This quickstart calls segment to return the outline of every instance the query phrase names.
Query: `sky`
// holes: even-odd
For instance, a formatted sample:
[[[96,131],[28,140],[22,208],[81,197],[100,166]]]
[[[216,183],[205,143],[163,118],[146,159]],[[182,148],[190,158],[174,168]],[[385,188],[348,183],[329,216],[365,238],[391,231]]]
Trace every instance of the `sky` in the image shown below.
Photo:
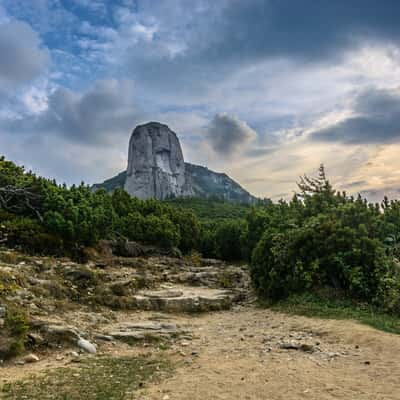
[[[97,0],[0,0],[0,154],[40,174],[68,184],[84,182],[91,184],[113,176],[126,168],[129,136],[136,125],[150,121],[166,122],[179,136],[186,160],[228,174],[254,195],[275,199],[292,197],[299,175],[313,173],[322,162],[334,187],[355,194],[360,192],[375,202],[384,196],[400,199],[400,1],[396,0]]]

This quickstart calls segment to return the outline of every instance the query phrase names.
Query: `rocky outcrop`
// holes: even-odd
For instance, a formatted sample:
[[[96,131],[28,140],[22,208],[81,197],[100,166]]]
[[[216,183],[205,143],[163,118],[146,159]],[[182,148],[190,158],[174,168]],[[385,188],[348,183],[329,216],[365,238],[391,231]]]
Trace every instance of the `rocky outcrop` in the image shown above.
[[[132,134],[129,145],[128,160],[128,169],[116,176],[101,183],[93,185],[93,190],[104,188],[110,192],[118,188],[124,188],[128,193],[141,199],[146,199],[150,198],[163,199],[170,197],[192,196],[201,197],[215,197],[234,202],[253,203],[258,200],[227,175],[223,173],[218,173],[201,166],[185,163],[179,141],[175,133],[166,125],[155,122],[151,122],[136,127]]]
[[[185,165],[182,152],[179,141],[175,133],[170,130],[168,126],[154,122],[143,125],[137,126],[133,132],[129,143],[128,164],[127,172],[124,187],[128,193],[141,199],[155,198],[160,199],[164,199],[173,196],[187,196],[193,194],[190,185],[187,183],[185,173]]]

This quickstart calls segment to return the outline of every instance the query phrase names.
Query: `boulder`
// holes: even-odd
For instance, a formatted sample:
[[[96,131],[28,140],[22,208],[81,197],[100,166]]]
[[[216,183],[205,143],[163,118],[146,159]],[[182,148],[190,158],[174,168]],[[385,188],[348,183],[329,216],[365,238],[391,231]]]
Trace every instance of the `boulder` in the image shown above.
[[[97,350],[96,351],[96,346],[87,340],[80,337],[77,343],[78,347],[91,354],[96,354]]]

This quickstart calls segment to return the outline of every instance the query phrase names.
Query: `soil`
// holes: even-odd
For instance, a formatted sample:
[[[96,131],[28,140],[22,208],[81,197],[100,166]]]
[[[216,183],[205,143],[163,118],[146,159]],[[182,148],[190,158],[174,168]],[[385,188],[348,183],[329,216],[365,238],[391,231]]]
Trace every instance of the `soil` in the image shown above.
[[[239,310],[222,312],[201,316],[190,321],[196,337],[184,351],[189,358],[176,372],[173,377],[148,389],[141,399],[215,399],[280,400],[303,399],[345,399],[400,400],[400,336],[384,333],[362,325],[348,321],[321,320],[280,314],[266,310],[245,308]],[[288,350],[277,348],[276,343],[300,336],[315,345],[316,350],[312,353],[296,350]],[[196,357],[190,357],[191,352],[199,353]]]
[[[145,387],[136,398],[149,400],[244,399],[250,400],[261,399],[281,400],[302,399],[345,399],[400,400],[400,337],[349,321],[323,320],[282,314],[250,306],[236,306],[233,310],[196,315],[186,315],[154,314],[143,312],[116,312],[114,317],[117,321],[164,320],[178,325],[193,333],[190,337],[178,340],[162,353],[177,365],[172,376]],[[41,362],[24,365],[10,365],[2,368],[0,382],[8,382],[26,377],[34,373],[40,373],[69,363],[68,352],[64,350],[57,353],[41,354]],[[119,343],[105,343],[100,346],[102,353],[117,356],[135,355],[145,352],[155,352],[159,350],[145,346],[133,347]],[[307,344],[306,348],[286,349],[287,344]]]

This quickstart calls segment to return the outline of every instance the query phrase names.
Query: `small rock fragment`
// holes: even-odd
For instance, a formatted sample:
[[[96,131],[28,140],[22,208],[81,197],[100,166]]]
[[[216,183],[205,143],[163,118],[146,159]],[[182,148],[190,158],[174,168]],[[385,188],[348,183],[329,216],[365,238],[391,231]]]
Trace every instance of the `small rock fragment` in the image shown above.
[[[297,350],[299,349],[299,345],[295,343],[291,342],[283,342],[278,346],[282,349],[290,350]]]
[[[81,338],[80,338],[77,343],[78,347],[91,354],[96,354],[97,351],[95,345],[88,341],[88,340]]]
[[[299,350],[306,352],[312,353],[314,352],[314,348],[313,346],[309,344],[304,343],[300,345]]]
[[[94,337],[99,340],[106,341],[110,342],[114,340],[114,337],[110,335],[107,335],[99,334]]]
[[[39,361],[39,357],[33,354],[28,354],[28,355],[24,357],[23,361],[26,363],[34,363]]]

